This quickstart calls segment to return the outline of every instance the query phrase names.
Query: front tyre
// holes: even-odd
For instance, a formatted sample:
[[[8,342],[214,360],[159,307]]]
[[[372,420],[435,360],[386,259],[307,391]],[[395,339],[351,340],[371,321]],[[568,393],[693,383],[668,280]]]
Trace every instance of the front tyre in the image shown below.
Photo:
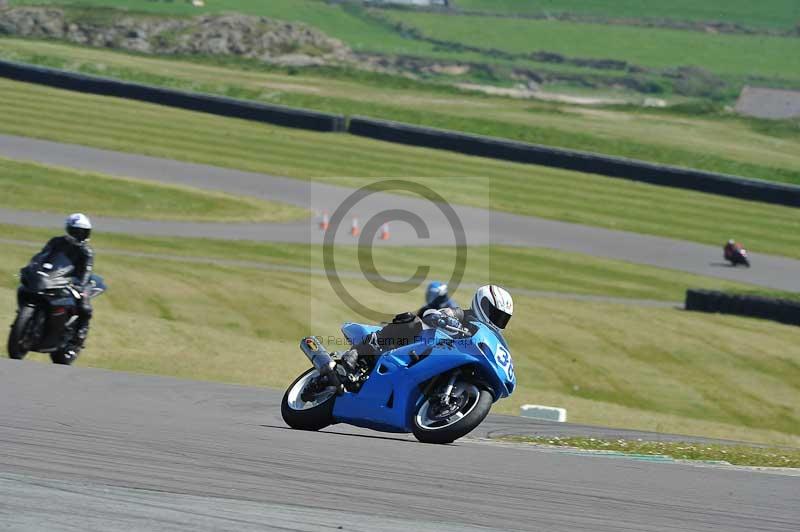
[[[281,402],[281,412],[283,420],[293,429],[316,431],[325,428],[333,423],[333,410],[336,394],[336,388],[331,386],[319,386],[319,372],[315,369],[309,369],[293,382],[287,390]]]
[[[65,365],[70,365],[78,358],[78,353],[71,351],[66,351],[61,350],[50,353],[51,360],[54,364]]]
[[[483,421],[490,411],[493,401],[493,397],[487,390],[483,389],[472,383],[463,381],[456,383],[449,404],[442,403],[440,395],[427,396],[414,415],[413,434],[421,443],[446,444],[464,436],[472,431]]]
[[[16,319],[12,325],[7,344],[7,351],[10,358],[20,360],[24,359],[29,349],[26,343],[26,339],[29,335],[30,329],[33,325],[33,318],[35,314],[35,308],[27,306],[23,306],[18,312]]]

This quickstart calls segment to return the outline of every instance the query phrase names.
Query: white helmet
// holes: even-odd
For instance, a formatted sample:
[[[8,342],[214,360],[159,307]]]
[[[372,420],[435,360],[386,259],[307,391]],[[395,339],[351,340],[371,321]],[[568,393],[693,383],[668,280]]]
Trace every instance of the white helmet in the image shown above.
[[[89,240],[91,234],[92,226],[90,219],[85,215],[81,213],[74,213],[68,217],[65,223],[65,230],[67,235],[67,239],[74,244],[78,244]]]
[[[508,323],[513,313],[513,301],[509,292],[499,286],[493,285],[486,285],[477,289],[473,298],[471,308],[473,313],[479,321],[496,328],[504,329]]]

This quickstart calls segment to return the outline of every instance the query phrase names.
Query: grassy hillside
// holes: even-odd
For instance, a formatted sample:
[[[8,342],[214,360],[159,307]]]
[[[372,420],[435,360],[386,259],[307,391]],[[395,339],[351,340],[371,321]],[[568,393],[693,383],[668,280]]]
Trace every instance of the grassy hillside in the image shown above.
[[[419,29],[424,35],[447,41],[517,53],[544,51],[559,53],[572,57],[621,60],[642,66],[662,69],[680,66],[697,66],[722,75],[800,79],[800,39],[785,37],[713,34],[675,30],[538,20],[472,16],[454,16],[446,14],[396,11],[389,16]]]
[[[701,2],[694,0],[674,0],[667,2],[659,0],[463,0],[453,0],[455,8],[467,11],[481,11],[489,13],[540,15],[539,14],[566,13],[599,17],[641,19],[669,19],[683,21],[721,21],[741,24],[745,26],[784,29],[792,28],[800,18],[800,4],[792,0],[767,0],[756,3],[749,0],[705,0]]]
[[[308,178],[361,187],[365,178],[401,177],[426,183],[454,203],[484,206],[487,178],[492,190],[489,199],[493,208],[517,213],[717,244],[734,235],[754,251],[800,257],[800,214],[797,209],[756,203],[584,174],[485,159],[373,141],[350,136],[301,131],[173,109],[137,102],[68,92],[14,82],[0,81],[0,114],[9,119],[0,122],[0,132],[9,133],[300,178]]]
[[[219,64],[139,56],[99,49],[16,39],[0,39],[0,57],[153,84],[353,115],[366,115],[576,149],[610,154],[763,179],[800,183],[800,129],[789,123],[777,123],[712,114],[698,115],[687,112],[646,111],[629,108],[600,109],[473,94],[434,84],[417,82],[403,78],[339,70],[305,70],[300,73],[257,66],[253,63],[228,60]]]
[[[797,39],[755,35],[708,34],[701,31],[680,31],[657,28],[640,28],[600,23],[587,25],[564,20],[537,20],[490,16],[466,16],[451,12],[442,14],[364,7],[355,3],[329,4],[319,0],[281,0],[266,2],[255,0],[219,0],[199,9],[183,2],[155,2],[144,0],[62,0],[57,4],[73,6],[75,17],[98,17],[96,7],[122,8],[135,12],[174,16],[181,16],[230,11],[308,23],[345,42],[358,52],[391,56],[411,56],[428,62],[437,61],[469,63],[476,67],[468,76],[470,80],[509,84],[522,73],[558,89],[563,83],[572,88],[616,90],[620,87],[667,96],[674,94],[732,100],[744,83],[755,80],[761,84],[799,87],[800,83],[793,52]],[[736,3],[728,21],[733,22],[750,18],[748,10],[757,11],[754,24],[759,27],[778,27],[785,32],[797,21],[792,19],[796,10],[788,1],[772,0],[776,4],[768,16],[760,16],[766,9],[745,6],[743,2]],[[599,13],[614,16],[628,12],[636,19],[649,12],[649,5],[629,2],[616,7],[610,1],[585,5],[577,14]],[[720,11],[722,3],[694,9],[687,0],[683,0],[672,13],[676,20],[698,20],[705,14]],[[575,58],[617,59],[657,69],[649,72],[575,63]],[[710,85],[703,74],[682,72],[681,76],[691,78],[691,86],[669,71],[687,64],[702,67],[723,77]],[[539,51],[566,54],[566,61],[524,57],[502,57],[490,52],[491,48],[520,54]],[[53,5],[48,0],[15,0],[11,5]],[[542,12],[530,2],[524,11]],[[567,11],[581,3],[574,1],[564,5]]]
[[[99,216],[107,216],[161,220],[198,221],[284,221],[302,218],[311,214],[304,209],[284,204],[177,186],[171,186],[137,180],[113,177],[9,160],[0,157],[0,207],[56,213],[83,211]]]
[[[496,405],[496,411],[514,413],[522,403],[557,404],[568,408],[573,421],[759,441],[800,444],[800,387],[800,360],[796,328],[761,321],[601,303],[573,302],[517,295],[515,316],[508,331],[520,387],[513,397]],[[97,270],[109,280],[109,292],[96,301],[95,321],[88,348],[77,364],[201,379],[283,387],[308,364],[297,348],[297,340],[306,333],[337,334],[339,324],[353,315],[334,297],[324,276],[297,273],[110,255],[98,250]],[[0,322],[8,323],[13,315],[15,279],[11,275],[30,256],[31,248],[5,244],[0,266]],[[388,298],[362,281],[349,286],[361,300],[390,312],[418,306],[422,292]],[[41,361],[44,356],[35,354],[30,358]]]
[[[180,1],[166,2],[146,0],[61,0],[54,2],[50,0],[11,0],[10,5],[71,5],[87,7],[112,7],[136,12],[186,16],[230,11],[291,21],[307,23],[320,29],[331,36],[341,39],[357,50],[383,51],[401,54],[418,54],[432,51],[433,47],[426,43],[405,39],[395,32],[365,20],[345,7],[316,0],[216,0],[208,2],[204,8],[197,8],[186,2]]]

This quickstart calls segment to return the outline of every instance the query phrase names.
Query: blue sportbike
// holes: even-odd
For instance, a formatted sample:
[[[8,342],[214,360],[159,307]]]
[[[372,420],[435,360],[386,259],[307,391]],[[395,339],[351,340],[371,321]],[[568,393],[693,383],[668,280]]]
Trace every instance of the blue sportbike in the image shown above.
[[[511,394],[516,385],[512,358],[507,344],[501,334],[482,323],[473,320],[462,327],[445,327],[425,329],[404,345],[380,352],[372,361],[364,362],[359,374],[351,375],[346,383],[333,385],[326,375],[341,362],[337,353],[329,354],[318,337],[306,337],[299,346],[314,365],[293,382],[284,395],[281,407],[283,419],[292,429],[319,430],[336,423],[344,423],[385,432],[413,433],[420,442],[441,444],[450,443],[474,430],[488,414],[494,402]],[[379,331],[380,327],[346,322],[341,329],[349,344],[357,345]]]

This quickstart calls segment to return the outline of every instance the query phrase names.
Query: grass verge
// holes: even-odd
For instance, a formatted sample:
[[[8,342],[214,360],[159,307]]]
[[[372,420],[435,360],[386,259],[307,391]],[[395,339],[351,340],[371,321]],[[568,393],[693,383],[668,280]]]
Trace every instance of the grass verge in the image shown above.
[[[733,235],[754,251],[800,258],[800,210],[547,168],[505,162],[386,143],[344,135],[300,131],[113,98],[95,96],[0,80],[0,115],[8,118],[0,123],[0,132],[278,175],[314,179],[347,186],[361,187],[369,180],[399,177],[428,185],[452,203],[481,206],[516,213],[719,245]]]
[[[607,440],[591,438],[533,437],[517,436],[507,436],[499,439],[506,441],[592,450],[617,451],[625,454],[666,456],[676,459],[685,460],[722,461],[733,465],[769,467],[800,468],[800,449],[794,449],[708,443],[676,442],[629,440]]]
[[[520,386],[512,397],[495,404],[494,412],[517,413],[521,404],[536,402],[567,407],[575,422],[800,446],[800,386],[800,352],[797,328],[737,317],[686,313],[679,310],[572,301],[516,295],[516,313],[507,333]],[[78,364],[105,368],[256,385],[283,387],[308,364],[297,348],[297,340],[307,334],[336,335],[341,323],[355,316],[337,297],[322,274],[291,271],[270,271],[246,266],[115,255],[98,246],[97,271],[108,281],[109,291],[95,301],[95,319],[88,346]],[[4,243],[0,266],[0,323],[10,323],[14,315],[16,279],[12,275],[34,252],[30,247]],[[416,308],[422,300],[422,288],[390,298],[364,281],[355,280],[346,287],[359,301],[387,313]],[[33,360],[44,360],[44,355],[31,354]]]
[[[800,129],[792,122],[759,121],[726,115],[718,111],[697,112],[699,106],[681,107],[677,111],[630,108],[597,109],[489,96],[460,91],[444,85],[417,82],[396,76],[384,76],[351,70],[323,69],[305,69],[299,72],[270,67],[256,62],[227,58],[158,58],[48,42],[0,38],[0,56],[19,61],[150,84],[350,115],[363,115],[548,145],[602,153],[718,172],[792,183],[800,183]]]
[[[752,288],[748,285],[653,267],[542,248],[521,248],[506,246],[481,246],[469,248],[464,280],[468,285],[483,284],[489,279],[498,284],[523,290],[671,302],[682,302],[687,285],[710,289],[745,291]],[[208,264],[298,268],[323,272],[322,247],[303,244],[271,243],[184,238],[144,237],[105,233],[99,228],[93,235],[92,243],[100,255],[137,255],[158,260],[168,257],[175,260],[189,259]],[[377,274],[407,278],[420,264],[429,265],[432,278],[446,279],[454,269],[456,252],[449,248],[400,248],[376,246],[373,250],[374,268],[361,270],[356,246],[336,246],[335,251],[336,266],[341,272]],[[0,231],[9,239],[29,242],[34,246],[46,241],[54,231],[0,224]],[[462,289],[456,296],[466,304],[471,294],[469,289]]]
[[[184,187],[82,172],[0,158],[0,207],[56,213],[87,212],[93,215],[154,220],[209,221],[239,222],[244,221],[285,221],[303,218],[309,214],[305,209],[289,205]]]

